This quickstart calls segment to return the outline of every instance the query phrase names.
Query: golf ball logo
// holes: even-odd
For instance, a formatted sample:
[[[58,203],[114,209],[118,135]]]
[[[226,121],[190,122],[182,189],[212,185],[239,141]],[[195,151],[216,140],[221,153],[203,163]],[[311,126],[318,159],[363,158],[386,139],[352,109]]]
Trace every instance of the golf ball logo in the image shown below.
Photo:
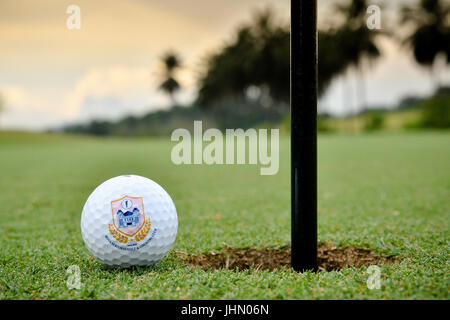
[[[123,209],[130,209],[133,205],[133,201],[131,199],[127,198],[121,201],[123,202],[121,204]]]
[[[144,209],[143,198],[138,197],[125,196],[119,199],[111,201],[112,219],[113,223],[108,226],[110,234],[120,243],[124,244],[140,242],[147,236],[151,228],[151,222],[149,217],[146,218]]]

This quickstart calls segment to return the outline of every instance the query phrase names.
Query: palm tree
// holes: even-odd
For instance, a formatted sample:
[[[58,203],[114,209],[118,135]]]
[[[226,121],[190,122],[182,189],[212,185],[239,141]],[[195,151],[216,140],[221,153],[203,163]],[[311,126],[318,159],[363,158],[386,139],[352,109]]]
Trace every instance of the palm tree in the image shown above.
[[[412,25],[415,29],[404,41],[412,48],[415,60],[420,64],[428,68],[432,77],[436,87],[440,87],[439,78],[435,68],[436,58],[441,54],[446,55],[446,63],[450,65],[450,26],[449,22],[450,16],[450,3],[439,0],[420,0],[417,4],[410,7],[404,6],[401,11],[401,23],[405,25]]]
[[[366,23],[366,11],[368,6],[366,0],[352,0],[346,4],[338,4],[336,7],[341,14],[344,20],[343,24],[337,29],[337,40],[340,44],[340,52],[348,67],[355,70],[355,74],[358,85],[357,92],[359,99],[360,108],[365,110],[366,106],[364,66],[366,61],[372,61],[381,56],[381,54],[376,43],[376,38],[381,32],[368,29]]]
[[[162,82],[159,87],[159,89],[167,93],[171,100],[173,105],[176,105],[175,94],[180,88],[180,84],[175,78],[175,74],[178,69],[182,66],[181,60],[175,52],[170,51],[163,55],[162,60],[164,67],[164,78]]]

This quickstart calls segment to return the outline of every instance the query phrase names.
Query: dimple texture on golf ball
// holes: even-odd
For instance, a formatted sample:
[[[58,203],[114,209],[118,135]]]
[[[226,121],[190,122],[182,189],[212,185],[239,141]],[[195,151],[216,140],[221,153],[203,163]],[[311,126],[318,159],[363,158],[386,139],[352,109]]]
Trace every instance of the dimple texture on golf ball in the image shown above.
[[[150,265],[159,261],[170,251],[176,238],[178,223],[175,205],[167,192],[158,184],[151,180],[140,176],[130,175],[116,177],[106,181],[97,187],[89,197],[83,209],[81,220],[81,226],[82,236],[88,250],[101,262],[107,265],[125,267],[136,265]],[[145,232],[146,222],[150,225],[150,229],[143,239],[122,232],[118,222],[117,210],[113,205],[120,206],[121,215],[124,210],[131,220],[134,202],[135,201],[137,209],[144,211],[145,222],[141,216],[137,218],[136,227]],[[127,197],[131,198],[130,202],[123,202]],[[126,239],[126,243],[118,241],[117,239]],[[129,225],[136,222],[132,221]]]

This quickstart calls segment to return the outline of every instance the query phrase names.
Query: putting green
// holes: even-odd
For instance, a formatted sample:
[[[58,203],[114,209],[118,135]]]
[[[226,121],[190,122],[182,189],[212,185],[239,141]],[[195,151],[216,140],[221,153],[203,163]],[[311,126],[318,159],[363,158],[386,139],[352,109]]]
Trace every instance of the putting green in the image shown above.
[[[201,253],[228,247],[281,247],[290,244],[290,194],[289,141],[286,136],[280,140],[280,172],[274,176],[260,176],[258,167],[246,165],[200,166],[174,166],[169,159],[172,144],[168,138],[105,139],[3,132],[0,136],[0,201],[2,205],[0,229],[0,299],[7,299],[223,299],[302,299],[309,298],[332,299],[450,299],[448,280],[450,197],[450,134],[446,132],[362,135],[358,136],[326,135],[319,137],[319,241],[372,249],[382,254],[396,255],[404,260],[401,264],[381,267],[381,290],[367,289],[368,270],[348,268],[338,272],[298,274],[288,269],[273,272],[249,270],[241,272],[222,270],[207,272],[185,266],[180,257],[183,253]],[[107,269],[91,257],[81,238],[79,222],[83,204],[92,190],[103,181],[111,177],[130,173],[145,176],[157,181],[170,193],[177,207],[179,218],[179,230],[174,249],[169,256],[156,266],[126,270]],[[68,289],[66,280],[73,275],[66,272],[71,265],[80,267],[81,289]]]

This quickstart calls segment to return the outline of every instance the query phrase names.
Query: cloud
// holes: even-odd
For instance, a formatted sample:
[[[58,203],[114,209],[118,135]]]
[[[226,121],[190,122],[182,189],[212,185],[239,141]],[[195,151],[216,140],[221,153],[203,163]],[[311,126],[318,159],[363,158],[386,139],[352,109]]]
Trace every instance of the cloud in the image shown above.
[[[4,128],[23,128],[35,130],[39,130],[51,127],[59,127],[63,124],[86,122],[92,120],[117,120],[128,115],[140,115],[153,111],[170,107],[171,101],[165,93],[156,90],[160,79],[160,73],[146,67],[130,67],[118,65],[101,68],[93,68],[78,78],[73,86],[62,92],[56,94],[55,90],[45,91],[41,89],[16,85],[9,85],[0,87],[0,91],[5,102],[6,110],[1,120]],[[194,79],[190,71],[184,70],[176,74],[183,88],[176,97],[178,102],[182,104],[190,104],[195,97]]]
[[[43,97],[37,93],[27,90],[20,86],[13,85],[9,85],[1,88],[0,89],[2,96],[5,101],[6,109],[15,108],[13,109],[24,111],[30,111],[47,110],[50,108],[47,100]]]
[[[170,100],[163,92],[155,91],[158,82],[157,75],[150,70],[144,67],[111,66],[104,68],[96,68],[89,71],[79,79],[73,89],[68,93],[65,102],[67,119],[79,121],[84,121],[96,119],[116,120],[129,114],[138,115],[159,109],[170,107]],[[193,90],[188,87],[181,92],[178,97],[180,103],[190,103],[194,96]],[[192,83],[192,77],[185,72],[180,75],[180,81],[182,86],[187,86]]]
[[[13,129],[24,128],[38,130],[44,129],[48,125],[54,124],[55,119],[52,104],[39,91],[28,90],[23,87],[16,85],[0,86],[0,92],[5,105],[5,109],[0,120],[3,128]]]

